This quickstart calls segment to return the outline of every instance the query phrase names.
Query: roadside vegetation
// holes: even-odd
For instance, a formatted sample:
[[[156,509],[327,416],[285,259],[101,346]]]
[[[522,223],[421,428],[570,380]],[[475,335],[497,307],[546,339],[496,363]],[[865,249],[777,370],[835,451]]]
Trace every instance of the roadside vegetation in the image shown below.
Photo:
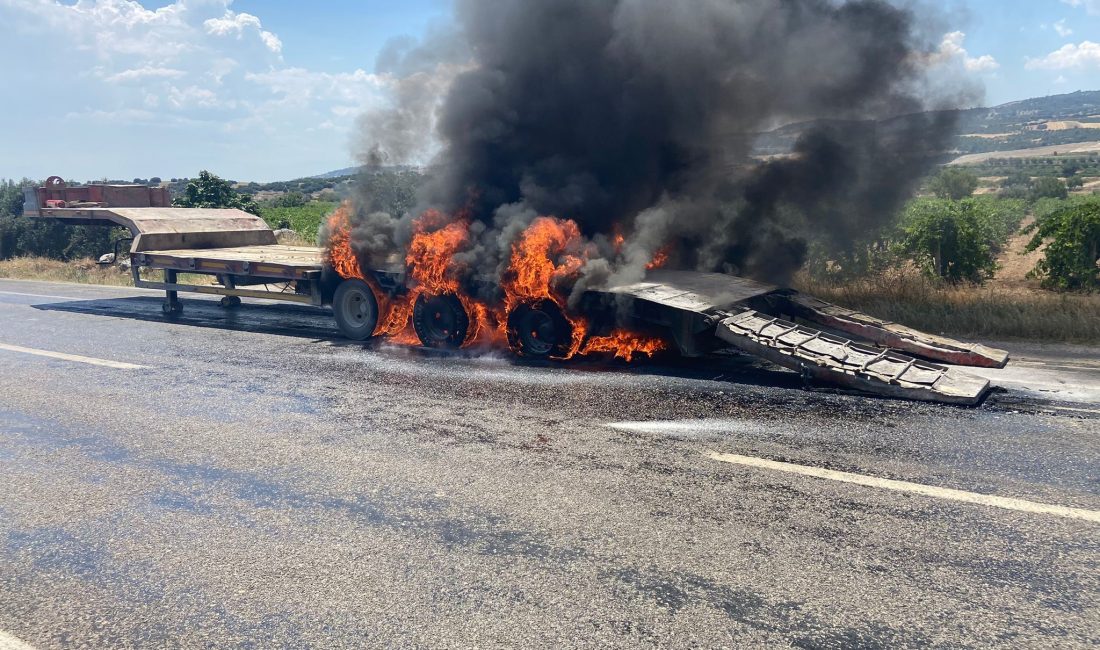
[[[938,283],[910,270],[902,268],[868,277],[851,280],[839,284],[814,278],[803,272],[795,279],[796,288],[821,299],[928,332],[981,340],[1022,339],[1100,344],[1100,296],[1095,295],[1039,291],[1026,286],[990,284],[985,285]]]
[[[948,167],[926,182],[924,195],[911,200],[889,225],[845,255],[831,255],[819,246],[795,282],[797,288],[832,302],[924,330],[966,337],[993,338],[1024,338],[1100,343],[1100,206],[1100,195],[1079,192],[1071,194],[1064,178],[1016,174],[999,179],[995,192],[972,196],[979,183],[978,176],[966,168]]]

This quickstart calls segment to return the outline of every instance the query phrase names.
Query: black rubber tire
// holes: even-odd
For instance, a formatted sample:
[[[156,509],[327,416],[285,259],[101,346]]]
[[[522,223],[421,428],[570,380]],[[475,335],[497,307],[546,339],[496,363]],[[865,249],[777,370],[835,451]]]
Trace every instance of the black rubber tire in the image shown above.
[[[166,300],[162,304],[162,310],[163,314],[169,317],[175,317],[180,315],[183,311],[183,305],[181,301],[170,302]]]
[[[552,357],[564,357],[568,352],[572,340],[573,326],[566,318],[558,305],[550,300],[521,304],[509,313],[507,327],[509,346],[521,357],[540,359]]]
[[[459,348],[464,343],[469,331],[469,318],[459,298],[453,294],[433,295],[421,294],[414,303],[413,318],[414,329],[424,346],[436,348]]]
[[[373,336],[378,321],[379,311],[376,297],[372,289],[365,281],[358,279],[346,279],[338,286],[333,297],[332,304],[335,320],[340,331],[346,338],[358,341],[365,340]]]
[[[240,296],[224,296],[220,299],[219,304],[222,308],[233,309],[241,306],[242,302]]]

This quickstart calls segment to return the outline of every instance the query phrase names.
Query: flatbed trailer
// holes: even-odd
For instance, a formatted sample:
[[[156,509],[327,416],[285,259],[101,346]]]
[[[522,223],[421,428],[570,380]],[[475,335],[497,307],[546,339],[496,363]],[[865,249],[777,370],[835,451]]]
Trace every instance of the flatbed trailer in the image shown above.
[[[122,226],[130,231],[130,250],[131,270],[135,286],[166,291],[165,313],[179,313],[183,310],[177,293],[188,292],[221,295],[229,299],[222,303],[227,306],[235,305],[243,297],[277,300],[322,306],[325,302],[321,286],[324,270],[324,254],[321,248],[279,245],[275,234],[261,218],[237,209],[149,207],[133,208],[121,207],[33,208],[27,215],[74,225]],[[217,285],[191,284],[179,281],[180,273],[212,275],[218,280]],[[163,281],[151,280],[142,276],[142,270],[163,271]],[[289,285],[293,290],[254,289],[243,286]]]
[[[741,351],[798,372],[806,379],[884,396],[963,405],[979,404],[991,388],[988,381],[947,364],[1003,368],[1009,357],[1004,351],[924,333],[802,295],[796,291],[724,274],[653,270],[640,282],[586,291],[579,304],[594,329],[623,325],[657,332],[685,356],[702,356],[721,349]],[[164,313],[170,317],[183,312],[179,292],[222,295],[222,307],[235,307],[246,297],[332,307],[339,331],[355,341],[373,337],[378,320],[378,290],[394,295],[406,291],[404,270],[366,270],[372,282],[341,278],[328,266],[322,248],[278,245],[275,234],[261,218],[236,209],[175,208],[155,205],[160,199],[141,196],[143,186],[132,186],[139,208],[65,201],[64,186],[28,194],[23,211],[29,216],[77,225],[109,225],[127,227],[134,286],[165,291]],[[573,339],[572,327],[556,303],[544,300],[518,306],[508,316],[509,342],[519,356],[552,357]],[[412,319],[421,342],[432,347],[457,347],[464,342],[470,320],[457,296],[419,296]],[[181,281],[180,273],[212,275],[217,284],[194,284]],[[113,185],[114,201],[127,201],[127,193]],[[161,282],[143,277],[150,270],[164,273]],[[44,196],[55,197],[44,207]]]

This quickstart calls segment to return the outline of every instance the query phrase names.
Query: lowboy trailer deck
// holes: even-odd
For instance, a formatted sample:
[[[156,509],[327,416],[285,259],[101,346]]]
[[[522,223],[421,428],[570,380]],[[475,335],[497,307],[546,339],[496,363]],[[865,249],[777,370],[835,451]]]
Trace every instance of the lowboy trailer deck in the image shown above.
[[[737,350],[799,372],[804,378],[883,396],[965,405],[979,404],[991,389],[988,381],[947,364],[1003,368],[1009,356],[1002,350],[930,335],[812,298],[791,290],[725,274],[655,270],[640,282],[585,292],[580,306],[596,329],[624,325],[660,333],[684,356],[701,356],[719,350]],[[404,270],[367,270],[374,283],[340,278],[327,264],[322,248],[278,245],[274,232],[258,217],[236,209],[166,208],[153,187],[111,186],[111,191],[68,187],[54,179],[48,187],[27,193],[24,210],[28,216],[78,225],[114,225],[129,229],[131,269],[135,286],[165,291],[164,313],[170,317],[181,313],[180,291],[222,295],[222,307],[236,307],[242,298],[258,298],[332,307],[338,328],[346,337],[360,341],[372,337],[379,317],[377,290],[394,296],[406,291]],[[555,302],[544,300],[518,306],[508,317],[509,342],[519,356],[552,357],[572,340],[571,326]],[[457,347],[464,342],[470,320],[456,296],[419,296],[412,319],[420,340],[429,347]],[[191,284],[180,281],[180,273],[214,275],[217,284]],[[143,278],[142,271],[163,271],[162,282]],[[115,204],[86,198],[110,196]],[[66,189],[79,190],[70,201]]]

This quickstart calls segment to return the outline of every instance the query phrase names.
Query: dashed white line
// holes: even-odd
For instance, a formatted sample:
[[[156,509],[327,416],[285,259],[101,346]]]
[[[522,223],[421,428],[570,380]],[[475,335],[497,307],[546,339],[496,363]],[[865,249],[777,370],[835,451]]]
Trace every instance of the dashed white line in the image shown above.
[[[24,347],[20,346],[0,343],[0,350],[27,354],[93,365],[119,369],[125,369],[129,370],[146,368],[146,366],[97,358],[51,351]]]
[[[605,425],[611,428],[639,433],[697,434],[742,432],[757,428],[751,421],[740,419],[689,419],[687,420],[631,421],[611,422]]]
[[[29,644],[14,636],[0,630],[0,650],[35,650],[35,648]]]
[[[753,467],[773,470],[871,487],[880,488],[938,498],[989,506],[1037,514],[1043,514],[1100,523],[1100,511],[1046,504],[1013,498],[1002,497],[922,484],[863,475],[740,455],[712,452],[707,455],[713,460]]]

